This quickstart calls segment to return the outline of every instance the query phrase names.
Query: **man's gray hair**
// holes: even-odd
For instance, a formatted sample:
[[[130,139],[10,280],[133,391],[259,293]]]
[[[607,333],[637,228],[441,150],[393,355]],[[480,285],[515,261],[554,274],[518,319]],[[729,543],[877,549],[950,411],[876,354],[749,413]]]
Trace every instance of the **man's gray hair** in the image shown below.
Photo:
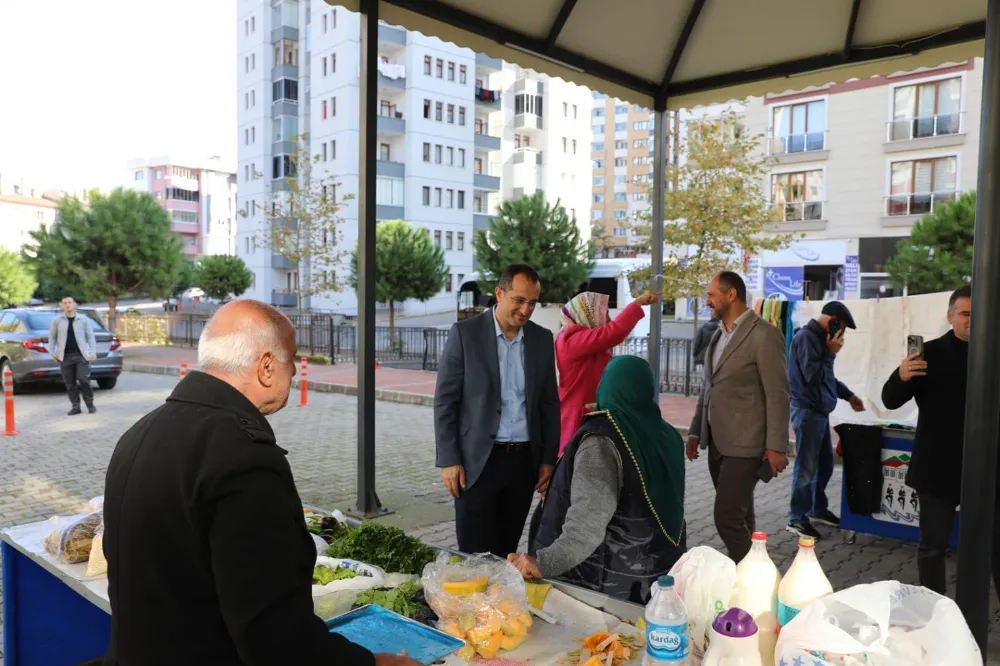
[[[271,352],[281,364],[288,361],[288,355],[283,342],[281,324],[284,318],[276,311],[272,314],[268,309],[259,308],[264,317],[245,316],[234,326],[221,334],[215,334],[210,320],[199,337],[198,354],[199,367],[205,371],[212,371],[234,376],[242,375],[251,369],[265,352]]]

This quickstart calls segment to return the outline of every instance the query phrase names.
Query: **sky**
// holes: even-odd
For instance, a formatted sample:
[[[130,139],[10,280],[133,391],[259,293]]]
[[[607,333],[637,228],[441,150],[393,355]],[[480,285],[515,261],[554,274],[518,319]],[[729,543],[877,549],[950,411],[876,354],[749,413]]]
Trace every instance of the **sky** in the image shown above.
[[[219,156],[235,163],[237,109],[236,0],[0,0],[0,178],[24,179],[26,187],[78,191],[95,186],[106,190],[126,183],[130,172],[125,164],[131,159],[166,154],[195,157]]]

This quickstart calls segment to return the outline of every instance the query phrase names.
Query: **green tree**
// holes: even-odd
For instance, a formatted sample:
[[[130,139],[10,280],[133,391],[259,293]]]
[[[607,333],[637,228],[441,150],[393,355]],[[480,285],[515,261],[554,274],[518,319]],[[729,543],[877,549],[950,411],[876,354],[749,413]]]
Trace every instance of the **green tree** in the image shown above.
[[[925,216],[914,224],[910,237],[897,242],[897,254],[887,261],[887,270],[892,281],[912,294],[929,293],[952,290],[963,284],[971,281],[973,253],[973,243],[976,208],[976,192],[961,194],[955,202],[941,201],[934,203],[934,212]]]
[[[24,304],[31,299],[38,285],[30,270],[16,253],[0,248],[0,307]]]
[[[376,301],[389,304],[389,327],[394,328],[395,304],[410,299],[425,301],[436,295],[444,288],[449,269],[442,248],[433,243],[424,228],[414,226],[402,220],[379,222],[376,229],[375,250]],[[357,291],[358,285],[358,247],[352,253],[350,264],[349,285]]]
[[[31,233],[32,243],[24,248],[23,255],[40,280],[50,280],[57,285],[73,285],[86,301],[107,300],[109,325],[114,330],[117,318],[117,303],[120,295],[139,291],[154,297],[164,297],[171,292],[183,263],[181,245],[172,233],[170,217],[158,201],[149,194],[119,188],[108,194],[91,191],[89,208],[76,197],[63,199],[59,204],[57,220],[49,232],[42,227]]]
[[[183,257],[180,268],[173,286],[170,291],[170,296],[178,297],[189,289],[195,286],[195,272],[196,268],[195,263],[186,257]]]
[[[296,151],[280,159],[270,200],[265,202],[260,212],[265,222],[255,240],[273,254],[277,254],[296,264],[300,273],[295,290],[298,312],[302,311],[304,298],[325,293],[341,290],[344,286],[338,270],[349,258],[351,250],[342,244],[344,219],[341,212],[345,204],[355,197],[351,193],[337,198],[340,184],[335,176],[325,174],[321,168],[313,168],[322,160],[319,155],[309,156],[307,136],[303,135],[296,138]],[[257,217],[257,211],[242,210],[239,214],[244,217]]]
[[[535,268],[541,279],[544,299],[548,302],[565,302],[578,293],[581,285],[587,281],[589,272],[593,265],[593,250],[582,238],[575,219],[570,217],[559,202],[552,206],[545,201],[541,191],[529,196],[503,202],[497,215],[491,218],[489,228],[475,237],[474,250],[484,282],[491,287],[495,287],[503,270],[510,264],[525,263]]]
[[[208,297],[221,300],[228,298],[231,294],[238,297],[251,287],[253,279],[253,274],[240,257],[225,255],[211,255],[203,258],[199,265],[195,268],[194,285],[202,289]]]
[[[591,232],[590,245],[593,256],[606,257],[610,257],[610,252],[615,245],[614,238],[607,233],[607,230],[603,223],[599,221],[591,222]]]

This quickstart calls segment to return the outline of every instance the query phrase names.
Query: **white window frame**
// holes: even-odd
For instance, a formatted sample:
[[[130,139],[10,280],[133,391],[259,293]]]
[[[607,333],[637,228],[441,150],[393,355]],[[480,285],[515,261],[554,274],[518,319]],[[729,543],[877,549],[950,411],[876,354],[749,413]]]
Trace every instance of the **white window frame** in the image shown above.
[[[771,169],[768,173],[767,180],[767,191],[769,206],[773,206],[776,204],[771,197],[773,196],[773,176],[794,173],[813,171],[821,171],[823,180],[823,197],[820,201],[823,206],[822,220],[829,220],[829,212],[827,204],[830,202],[828,174],[828,165],[824,163],[813,164],[806,162],[801,163],[797,163]]]
[[[913,78],[904,80],[890,81],[888,87],[886,121],[886,126],[893,121],[894,101],[896,88],[912,86],[955,78],[960,78],[960,124],[958,134],[966,134],[967,130],[965,122],[967,107],[967,88],[968,80],[967,75],[968,69],[963,71],[931,74],[925,77]],[[888,129],[883,135],[888,138]]]
[[[881,204],[880,217],[888,217],[887,203],[890,196],[893,196],[891,192],[892,163],[921,161],[952,157],[956,158],[955,186],[956,200],[959,193],[963,192],[961,175],[963,163],[962,161],[963,155],[962,151],[954,147],[924,151],[902,152],[887,156],[884,168],[884,191]],[[901,215],[891,217],[907,217]],[[913,191],[907,194],[915,194]]]

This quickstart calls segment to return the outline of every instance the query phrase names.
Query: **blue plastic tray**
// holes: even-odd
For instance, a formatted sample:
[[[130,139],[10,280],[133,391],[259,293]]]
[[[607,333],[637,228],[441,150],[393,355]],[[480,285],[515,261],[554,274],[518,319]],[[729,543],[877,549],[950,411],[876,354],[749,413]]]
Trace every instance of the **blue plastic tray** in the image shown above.
[[[465,643],[461,640],[376,605],[367,605],[326,621],[331,632],[337,633],[375,653],[398,654],[406,649],[407,656],[425,665],[429,665],[462,647]]]

